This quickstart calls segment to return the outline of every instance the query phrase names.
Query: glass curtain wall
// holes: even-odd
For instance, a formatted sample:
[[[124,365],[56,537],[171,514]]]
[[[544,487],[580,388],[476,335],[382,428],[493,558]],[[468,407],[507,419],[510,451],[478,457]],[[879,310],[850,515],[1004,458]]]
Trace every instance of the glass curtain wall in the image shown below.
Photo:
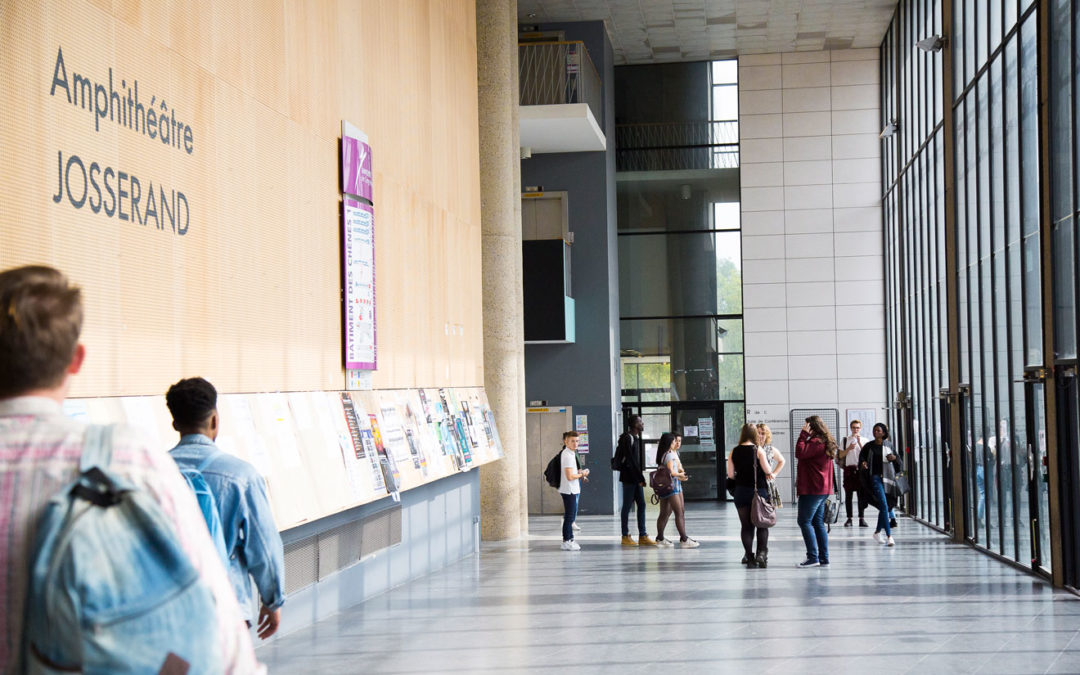
[[[1039,192],[1037,103],[1038,69],[1036,42],[1038,16],[1031,2],[959,2],[954,5],[954,33],[964,35],[964,44],[951,50],[955,72],[955,137],[960,343],[960,380],[971,392],[963,398],[965,479],[969,538],[978,546],[1026,565],[1033,560],[1032,523],[1041,521],[1031,510],[1028,486],[1028,420],[1024,375],[1031,356],[1041,363],[1041,292],[1037,274],[1025,284],[1024,261],[1039,261]]]
[[[905,505],[909,513],[941,528],[949,528],[949,461],[942,440],[942,423],[938,392],[948,385],[948,329],[945,266],[944,144],[941,55],[913,49],[914,42],[941,32],[940,3],[902,2],[882,44],[882,103],[885,122],[895,121],[896,132],[882,140],[887,324],[887,387],[894,404],[889,413],[889,425],[912,482],[912,490]]]
[[[1042,363],[1042,299],[1040,281],[1037,11],[1029,0],[954,0],[949,48],[936,52],[914,48],[917,42],[942,33],[942,0],[903,0],[882,45],[882,99],[884,112],[899,120],[897,134],[884,140],[889,389],[894,400],[893,423],[899,429],[914,487],[907,509],[931,524],[950,529],[950,502],[962,496],[952,494],[947,430],[949,405],[940,390],[950,389],[948,331],[959,332],[958,360],[962,447],[965,530],[973,544],[1026,565],[1040,559],[1036,540],[1047,527],[1046,500],[1031,491],[1029,467],[1043,456],[1036,443],[1027,448],[1042,415],[1040,395],[1024,377],[1028,370]],[[955,164],[957,315],[947,313],[945,230],[945,157],[951,151]],[[952,59],[954,100],[942,101],[944,58]],[[943,105],[953,109],[952,147],[946,147]],[[1040,564],[1049,567],[1048,553]]]

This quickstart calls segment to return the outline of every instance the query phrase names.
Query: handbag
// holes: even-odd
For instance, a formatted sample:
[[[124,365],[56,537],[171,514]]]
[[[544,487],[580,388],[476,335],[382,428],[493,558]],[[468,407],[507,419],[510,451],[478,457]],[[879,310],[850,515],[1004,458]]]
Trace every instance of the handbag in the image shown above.
[[[897,492],[901,495],[908,494],[911,490],[910,484],[905,474],[901,472],[896,474],[895,481]]]
[[[776,524],[776,510],[771,501],[762,498],[758,490],[756,478],[758,466],[758,459],[755,451],[754,460],[754,485],[753,494],[751,502],[750,515],[751,521],[754,526],[758,528],[770,528]]]
[[[824,522],[831,530],[831,525],[837,523],[839,518],[841,501],[838,487],[838,483],[836,479],[835,462],[833,465],[833,473],[834,493],[826,498],[825,505]]]

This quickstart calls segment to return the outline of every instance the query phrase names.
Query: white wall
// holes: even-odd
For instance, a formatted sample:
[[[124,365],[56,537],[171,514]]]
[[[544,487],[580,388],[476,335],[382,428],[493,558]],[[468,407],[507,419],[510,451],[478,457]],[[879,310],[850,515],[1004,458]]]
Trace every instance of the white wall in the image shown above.
[[[875,408],[878,420],[884,419],[885,357],[880,168],[879,57],[876,49],[746,55],[739,62],[742,226],[747,420],[767,422],[774,431],[774,444],[787,454],[791,444],[788,415],[791,408],[837,408],[843,425],[847,408]]]

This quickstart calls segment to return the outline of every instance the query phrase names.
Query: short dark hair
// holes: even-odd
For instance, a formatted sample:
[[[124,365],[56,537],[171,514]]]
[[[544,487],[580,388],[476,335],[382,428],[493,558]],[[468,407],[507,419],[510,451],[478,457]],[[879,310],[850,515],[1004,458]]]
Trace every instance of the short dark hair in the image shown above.
[[[0,397],[10,397],[37,389],[55,387],[61,384],[75,354],[83,320],[81,291],[58,270],[45,266],[25,266],[0,272]]]
[[[200,376],[181,380],[170,387],[166,395],[166,403],[176,426],[184,429],[197,427],[205,423],[216,409],[217,392],[213,385]]]
[[[580,434],[576,431],[568,431],[563,433],[563,442],[570,438],[578,438]]]

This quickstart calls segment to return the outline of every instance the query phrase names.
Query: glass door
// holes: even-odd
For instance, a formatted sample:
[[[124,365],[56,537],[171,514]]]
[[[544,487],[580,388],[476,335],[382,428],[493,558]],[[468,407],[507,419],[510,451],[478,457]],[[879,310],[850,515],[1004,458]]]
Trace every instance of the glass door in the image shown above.
[[[1025,400],[1027,423],[1027,450],[1029,515],[1031,532],[1032,568],[1049,575],[1051,570],[1051,556],[1049,518],[1049,470],[1047,456],[1045,401],[1045,384],[1041,381],[1036,381],[1025,377]]]
[[[685,471],[690,477],[683,486],[686,500],[721,500],[725,494],[724,485],[726,474],[726,462],[723,443],[724,435],[724,422],[721,405],[714,404],[687,403],[673,404],[672,417],[672,428],[683,435],[680,455]]]
[[[1080,485],[1080,439],[1077,434],[1080,429],[1080,396],[1078,392],[1077,364],[1072,363],[1058,367],[1057,386],[1058,434],[1057,438],[1060,494],[1061,504],[1060,509],[1062,541],[1062,561],[1065,585],[1080,589],[1080,497],[1075,486]],[[1048,552],[1044,557],[1050,557]]]
[[[952,523],[952,468],[951,445],[951,410],[948,389],[943,389],[939,398],[939,446],[942,450],[941,492],[942,496],[941,503],[943,511],[942,521],[945,531],[953,532]]]

